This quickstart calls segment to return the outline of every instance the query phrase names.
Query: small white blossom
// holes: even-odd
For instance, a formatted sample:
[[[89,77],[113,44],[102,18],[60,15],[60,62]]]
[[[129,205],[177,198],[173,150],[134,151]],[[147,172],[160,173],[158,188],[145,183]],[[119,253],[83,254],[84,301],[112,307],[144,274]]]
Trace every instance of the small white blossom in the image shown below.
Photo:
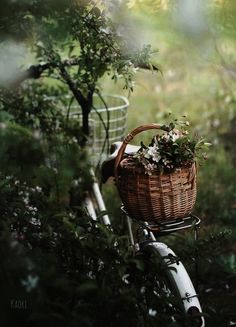
[[[125,284],[129,284],[128,278],[130,275],[129,274],[125,274],[124,276],[123,274],[122,280]]]
[[[21,284],[24,286],[25,286],[27,292],[29,292],[35,288],[36,288],[38,284],[39,278],[38,276],[34,276],[30,274],[30,276],[29,274],[25,280],[21,280]]]
[[[180,133],[180,132],[176,130],[172,130],[172,131],[163,134],[162,137],[163,138],[167,141],[171,141],[175,142],[177,139],[181,137],[182,133]]]
[[[53,168],[54,173],[57,174],[58,174],[58,169],[57,168]]]
[[[155,146],[151,147],[149,147],[148,152],[147,152],[152,160],[156,162],[159,162],[161,158],[161,156],[159,152],[158,151],[158,146],[153,145]]]
[[[29,197],[24,197],[23,200],[23,201],[27,206],[29,203]]]
[[[164,158],[163,159],[163,164],[167,166],[170,162],[168,159]]]
[[[150,316],[155,317],[157,315],[157,311],[150,308],[148,312],[148,313]]]
[[[148,175],[152,175],[152,174],[155,169],[155,164],[148,163],[145,167],[146,171],[144,172],[147,173]]]
[[[40,219],[35,218],[31,218],[30,223],[35,226],[41,226],[41,222]]]
[[[40,193],[41,191],[42,193],[42,187],[37,186],[36,185],[35,190]]]

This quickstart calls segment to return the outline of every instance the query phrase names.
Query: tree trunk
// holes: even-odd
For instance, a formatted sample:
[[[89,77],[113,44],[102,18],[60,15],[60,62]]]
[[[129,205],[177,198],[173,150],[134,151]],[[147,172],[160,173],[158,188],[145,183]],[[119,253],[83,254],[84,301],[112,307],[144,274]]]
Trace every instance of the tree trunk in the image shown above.
[[[81,146],[85,146],[87,142],[90,135],[89,116],[90,113],[92,109],[93,103],[93,93],[94,92],[90,91],[85,99],[84,99],[83,103],[80,103],[82,111],[82,129],[84,136],[81,143]]]

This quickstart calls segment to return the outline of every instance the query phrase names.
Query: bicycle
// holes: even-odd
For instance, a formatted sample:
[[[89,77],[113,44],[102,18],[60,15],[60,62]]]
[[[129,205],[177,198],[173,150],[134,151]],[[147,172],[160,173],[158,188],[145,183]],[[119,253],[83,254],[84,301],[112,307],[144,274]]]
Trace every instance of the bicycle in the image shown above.
[[[205,321],[202,313],[202,309],[196,292],[192,282],[182,262],[177,258],[175,253],[163,242],[159,242],[159,237],[165,235],[195,226],[195,235],[197,239],[197,229],[200,225],[200,219],[192,214],[182,219],[174,219],[165,223],[161,223],[156,225],[152,225],[148,222],[136,221],[137,228],[136,229],[137,236],[135,237],[135,231],[133,227],[133,222],[125,208],[121,205],[121,211],[122,215],[126,221],[129,244],[133,249],[135,254],[140,253],[146,255],[153,251],[168,267],[166,275],[166,285],[161,286],[165,290],[166,294],[171,296],[172,294],[180,300],[181,306],[180,310],[185,313],[190,320],[192,326],[205,327]],[[95,221],[99,216],[103,224],[107,226],[112,227],[110,219],[106,212],[106,208],[98,182],[92,169],[91,174],[93,177],[93,183],[92,188],[84,203],[87,212]],[[110,157],[103,162],[101,170],[102,176],[102,181],[105,182],[108,177],[113,176],[113,171],[115,160],[122,143],[117,141],[112,147],[112,153]],[[130,154],[137,151],[140,148],[129,144],[126,148],[125,153]]]

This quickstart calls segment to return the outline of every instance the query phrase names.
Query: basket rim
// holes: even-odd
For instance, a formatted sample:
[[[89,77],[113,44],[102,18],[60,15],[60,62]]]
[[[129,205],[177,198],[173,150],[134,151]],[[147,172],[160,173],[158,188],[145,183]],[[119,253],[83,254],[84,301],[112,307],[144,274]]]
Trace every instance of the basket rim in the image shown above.
[[[185,166],[175,167],[173,169],[169,170],[165,170],[161,171],[157,169],[159,168],[153,170],[152,172],[153,173],[149,175],[142,164],[136,163],[135,160],[133,160],[132,156],[128,156],[124,158],[123,158],[120,163],[118,169],[118,175],[120,175],[119,173],[120,171],[124,172],[126,169],[127,173],[130,171],[145,174],[145,176],[150,176],[169,175],[175,173],[179,172],[188,171],[194,167],[196,168],[197,166],[197,164],[195,160],[188,165]],[[121,163],[124,163],[126,160],[127,164],[126,166]]]

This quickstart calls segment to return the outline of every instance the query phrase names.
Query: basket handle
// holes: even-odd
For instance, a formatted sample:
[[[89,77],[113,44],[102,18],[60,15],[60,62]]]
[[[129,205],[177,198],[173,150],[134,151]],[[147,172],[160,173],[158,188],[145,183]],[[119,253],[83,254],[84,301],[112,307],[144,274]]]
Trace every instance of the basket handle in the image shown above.
[[[162,129],[162,125],[153,123],[151,124],[142,125],[136,128],[126,136],[119,150],[115,160],[114,169],[114,174],[116,181],[118,178],[118,168],[121,161],[123,157],[126,147],[136,135],[144,131],[152,129]]]

